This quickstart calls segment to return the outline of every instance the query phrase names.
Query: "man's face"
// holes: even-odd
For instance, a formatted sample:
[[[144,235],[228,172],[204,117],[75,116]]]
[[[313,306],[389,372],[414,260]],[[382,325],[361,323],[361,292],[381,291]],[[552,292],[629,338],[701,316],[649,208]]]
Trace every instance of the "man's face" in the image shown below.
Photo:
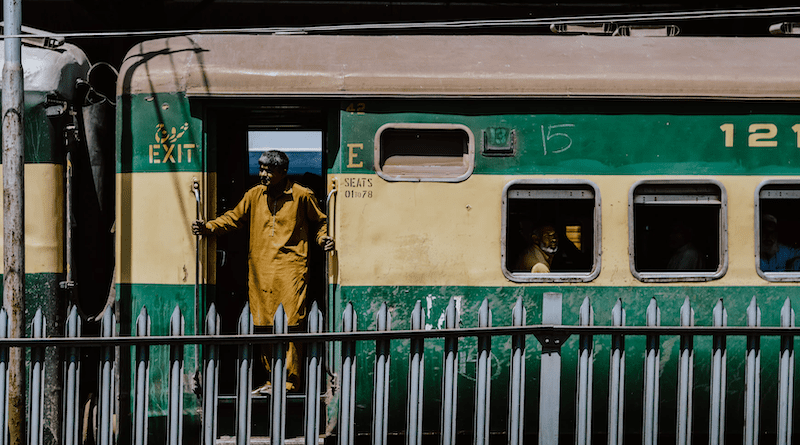
[[[279,168],[260,164],[259,171],[259,177],[262,184],[268,187],[281,184],[283,180],[287,175],[287,171]]]
[[[542,237],[540,241],[540,246],[546,253],[552,254],[556,252],[558,247],[558,236],[554,228],[550,227],[546,227],[542,229]]]
[[[776,254],[778,249],[777,234],[777,228],[775,224],[767,223],[762,225],[761,242],[761,256],[765,258],[771,258]]]

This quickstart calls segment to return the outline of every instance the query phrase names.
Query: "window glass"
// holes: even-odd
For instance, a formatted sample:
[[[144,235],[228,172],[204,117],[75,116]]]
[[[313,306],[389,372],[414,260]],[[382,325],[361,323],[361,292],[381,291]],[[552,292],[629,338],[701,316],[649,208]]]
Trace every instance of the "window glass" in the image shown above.
[[[599,195],[594,185],[587,182],[559,181],[555,182],[516,181],[508,185],[505,192],[504,227],[503,264],[506,275],[514,281],[528,282],[543,281],[589,281],[599,273]]]
[[[772,281],[788,280],[793,281],[800,280],[800,183],[790,183],[771,181],[762,185],[758,192],[756,218],[759,235],[756,240],[757,252],[757,265],[760,275]]]
[[[725,247],[725,207],[723,191],[720,185],[713,183],[683,182],[643,182],[633,188],[632,195],[632,266],[633,273],[640,279],[672,281],[691,280],[701,280],[717,278],[723,273]]]
[[[464,125],[440,124],[389,124],[380,128],[376,136],[375,168],[379,175],[385,179],[396,181],[459,181],[467,178],[471,173],[473,166],[474,142],[472,134]]]
[[[318,176],[322,175],[322,131],[261,131],[253,130],[248,132],[248,167],[250,176],[258,176],[259,167],[258,159],[267,150],[278,150],[286,153],[289,158],[289,169],[288,174],[299,176],[310,174]]]

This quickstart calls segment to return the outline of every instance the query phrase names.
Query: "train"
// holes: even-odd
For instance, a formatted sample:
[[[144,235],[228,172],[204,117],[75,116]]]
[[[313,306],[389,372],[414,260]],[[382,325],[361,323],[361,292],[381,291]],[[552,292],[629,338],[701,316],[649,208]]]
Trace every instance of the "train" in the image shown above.
[[[24,317],[27,333],[38,309],[49,325],[47,335],[62,335],[67,307],[74,306],[86,322],[84,333],[88,335],[98,334],[97,325],[90,322],[107,306],[113,307],[114,192],[113,187],[114,132],[114,85],[117,73],[108,63],[92,64],[82,49],[50,33],[24,26],[21,50],[24,76],[24,115],[25,273]],[[46,355],[44,368],[51,379],[43,400],[47,411],[44,434],[49,439],[60,437],[61,358],[56,348],[49,348]],[[96,354],[86,350],[86,360],[96,360]],[[90,373],[84,376],[87,386],[95,381]]]
[[[222,316],[223,332],[235,333],[236,318],[247,300],[247,237],[243,234],[198,240],[189,227],[194,219],[210,219],[233,207],[257,179],[257,157],[263,149],[282,149],[290,155],[290,177],[314,190],[324,208],[328,194],[336,193],[326,210],[337,248],[326,263],[321,251],[313,252],[309,295],[324,309],[327,331],[339,332],[346,305],[354,306],[359,326],[373,328],[376,308],[384,302],[393,310],[394,329],[410,329],[409,317],[417,301],[424,303],[428,329],[442,328],[447,303],[456,301],[463,327],[478,327],[477,310],[485,299],[493,306],[495,324],[510,324],[512,306],[519,298],[528,309],[528,324],[542,324],[543,294],[560,294],[563,325],[578,325],[582,303],[592,301],[596,325],[613,325],[612,307],[624,301],[629,326],[645,326],[648,305],[657,300],[663,325],[680,325],[680,306],[690,301],[698,326],[711,326],[713,306],[723,299],[730,326],[747,326],[747,309],[754,298],[759,302],[765,326],[780,326],[780,310],[787,300],[797,307],[800,254],[800,181],[800,118],[794,108],[800,98],[793,62],[800,46],[793,38],[655,37],[568,35],[349,35],[207,33],[143,41],[128,52],[119,71],[116,94],[114,289],[120,335],[135,335],[136,316],[146,306],[156,335],[169,335],[168,317],[177,305],[186,316],[186,332],[200,334],[211,303]],[[679,342],[675,338],[660,345],[661,425],[673,425]],[[728,341],[728,424],[742,424],[745,342]],[[369,435],[373,348],[363,344],[358,355],[359,387],[356,404],[356,432]],[[643,363],[628,359],[626,435],[641,437]],[[201,347],[186,348],[184,414],[197,424],[202,406],[190,388],[201,372]],[[463,341],[458,384],[464,412],[472,409],[475,342]],[[423,408],[425,430],[438,430],[440,361],[425,361],[430,394]],[[711,341],[696,341],[696,407],[708,405]],[[563,378],[560,430],[573,435],[575,380]],[[528,345],[528,413],[538,411],[538,344]],[[152,384],[149,416],[163,426],[168,405],[166,388]],[[494,413],[505,410],[508,369],[501,362],[495,371],[499,384],[489,404]],[[594,373],[608,375],[610,338],[595,339]],[[592,412],[601,413],[608,409],[609,387],[596,385]],[[760,417],[766,435],[775,435],[776,407],[765,405]],[[391,387],[405,389],[407,364],[392,362]],[[765,398],[777,395],[777,378],[764,377],[760,391]],[[131,364],[120,372],[120,390],[130,398]],[[644,355],[644,341],[629,341],[626,350],[630,358]],[[709,411],[697,408],[694,423],[700,431],[709,423]],[[777,369],[776,353],[761,358],[766,375]],[[490,430],[505,432],[507,418],[493,414]],[[329,391],[328,416],[335,419],[338,393]],[[337,357],[330,356],[331,387],[337,387]],[[495,355],[509,349],[506,337],[493,340]],[[404,418],[391,417],[389,431],[402,433]],[[426,342],[431,357],[441,357],[441,342]],[[168,361],[167,348],[154,348],[155,363]],[[166,381],[160,366],[151,366],[151,381]],[[470,417],[459,416],[457,431],[470,431]],[[779,338],[764,337],[761,347],[777,349]],[[576,357],[565,355],[562,368],[575,369]],[[577,350],[575,335],[562,348]],[[596,435],[610,433],[598,421]],[[405,410],[402,399],[389,410]]]

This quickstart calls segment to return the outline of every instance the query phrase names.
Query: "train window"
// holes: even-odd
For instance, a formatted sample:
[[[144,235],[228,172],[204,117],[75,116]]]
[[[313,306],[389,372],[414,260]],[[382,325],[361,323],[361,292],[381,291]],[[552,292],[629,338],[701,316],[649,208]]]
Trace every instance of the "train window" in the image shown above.
[[[631,189],[629,209],[629,250],[631,270],[635,277],[642,281],[705,281],[721,278],[727,267],[727,213],[725,188],[716,181],[692,181],[640,181]]]
[[[600,272],[600,195],[596,185],[587,181],[565,180],[516,180],[505,186],[503,201],[502,248],[502,264],[504,275],[514,282],[549,282],[592,281]]]
[[[755,227],[756,231],[756,268],[759,275],[768,281],[800,281],[800,182],[795,182],[780,180],[769,180],[762,183],[757,190],[756,195]]]
[[[375,138],[375,169],[379,176],[390,181],[427,181],[456,182],[464,180],[471,174],[474,164],[474,138],[472,133],[466,126],[455,124],[405,124],[400,123],[383,125],[377,132]]]

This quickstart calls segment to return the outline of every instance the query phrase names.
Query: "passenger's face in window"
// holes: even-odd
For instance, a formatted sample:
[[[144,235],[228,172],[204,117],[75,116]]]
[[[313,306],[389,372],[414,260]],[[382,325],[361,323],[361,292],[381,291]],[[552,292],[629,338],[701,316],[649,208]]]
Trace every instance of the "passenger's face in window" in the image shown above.
[[[555,230],[551,227],[546,227],[542,229],[542,234],[540,242],[540,247],[544,250],[549,253],[553,253],[557,250],[558,246],[558,236]]]
[[[670,248],[675,249],[679,248],[683,246],[691,241],[690,230],[687,226],[682,223],[675,223],[670,229],[670,233],[669,238]]]
[[[765,220],[762,226],[761,241],[761,257],[770,258],[775,255],[778,249],[777,234],[777,228],[776,224]]]

